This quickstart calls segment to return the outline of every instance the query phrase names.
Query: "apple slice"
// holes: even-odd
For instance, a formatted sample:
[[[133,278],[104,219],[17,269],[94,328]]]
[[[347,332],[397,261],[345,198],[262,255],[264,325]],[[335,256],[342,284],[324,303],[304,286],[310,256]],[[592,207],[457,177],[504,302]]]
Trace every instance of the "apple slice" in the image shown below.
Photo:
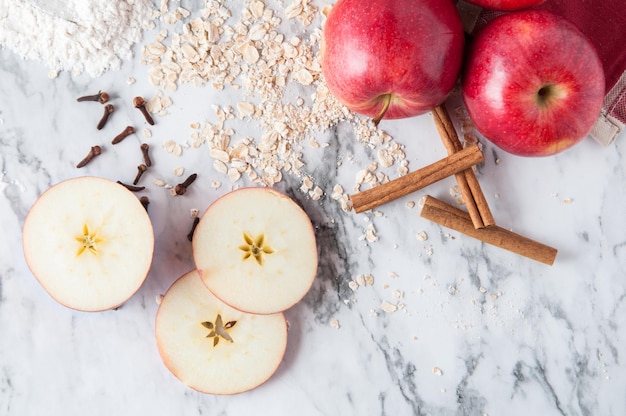
[[[306,213],[288,196],[268,188],[242,188],[226,194],[211,204],[202,217],[196,228],[192,242],[194,261],[203,281],[215,295],[230,306],[250,313],[267,314],[286,310],[304,297],[313,283],[317,270],[318,253],[312,224]]]
[[[158,349],[164,363],[174,376],[191,388],[204,393],[226,395],[239,393],[253,389],[268,380],[275,372],[282,361],[287,346],[287,325],[283,313],[264,315],[251,314],[232,308],[215,297],[203,283],[196,270],[185,274],[172,284],[161,301],[156,318],[155,332]]]
[[[118,307],[130,298],[144,282],[152,262],[154,247],[154,237],[152,225],[148,215],[136,196],[121,185],[106,179],[95,177],[79,177],[60,182],[44,192],[33,205],[26,217],[23,228],[22,243],[26,262],[34,276],[53,299],[70,308],[83,311],[101,311]]]

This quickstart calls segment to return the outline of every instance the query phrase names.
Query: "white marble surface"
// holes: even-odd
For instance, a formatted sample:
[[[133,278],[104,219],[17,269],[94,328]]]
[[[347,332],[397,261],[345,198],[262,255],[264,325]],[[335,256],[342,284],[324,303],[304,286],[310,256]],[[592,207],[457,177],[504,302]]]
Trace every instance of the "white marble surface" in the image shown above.
[[[186,86],[169,95],[175,101],[168,116],[158,117],[150,140],[135,134],[79,172],[75,166],[92,144],[105,144],[127,124],[145,125],[130,103],[134,95],[153,96],[158,90],[148,83],[148,69],[136,58],[117,71],[92,80],[63,73],[49,80],[47,68],[4,50],[0,52],[0,212],[0,415],[294,415],[626,415],[626,303],[626,215],[626,138],[623,134],[607,149],[589,139],[555,158],[526,159],[507,155],[483,140],[486,161],[479,169],[479,178],[498,224],[560,249],[555,265],[550,267],[484,244],[420,219],[418,205],[411,209],[405,205],[429,193],[454,204],[449,192],[451,178],[366,214],[345,213],[330,196],[336,183],[351,191],[357,171],[376,160],[374,152],[355,140],[350,127],[342,124],[317,138],[330,144],[324,150],[304,147],[306,169],[327,194],[318,202],[299,191],[301,179],[288,175],[277,185],[301,203],[315,224],[320,252],[319,276],[304,301],[286,312],[290,325],[288,351],[277,373],[260,388],[237,396],[217,397],[191,391],[171,375],[159,359],[154,337],[155,298],[193,265],[186,235],[191,224],[189,209],[203,209],[232,187],[227,177],[214,171],[207,150],[188,150],[179,159],[160,148],[166,140],[186,141],[190,123],[213,117],[209,104],[234,105],[232,92]],[[153,269],[140,291],[119,310],[86,314],[60,307],[42,289],[26,267],[21,250],[21,225],[30,206],[47,187],[64,179],[86,174],[132,181],[138,161],[136,148],[142,140],[150,143],[155,167],[147,177],[177,181],[172,169],[182,165],[200,176],[187,195],[174,199],[162,188],[149,185],[150,213],[155,228],[156,248]],[[411,171],[446,155],[429,114],[402,121],[383,121],[380,126],[404,146]],[[102,108],[96,103],[75,103],[75,97],[102,89],[111,92],[118,109],[105,130],[94,129]],[[348,283],[361,273],[374,276],[374,286],[352,290]],[[361,238],[368,223],[374,224],[379,241],[369,242]],[[390,314],[379,309],[383,300],[403,305]],[[241,129],[256,131],[253,122],[241,123]],[[415,237],[422,230],[429,236],[425,242]],[[221,180],[223,186],[214,190],[211,180]],[[138,81],[127,86],[129,75]]]

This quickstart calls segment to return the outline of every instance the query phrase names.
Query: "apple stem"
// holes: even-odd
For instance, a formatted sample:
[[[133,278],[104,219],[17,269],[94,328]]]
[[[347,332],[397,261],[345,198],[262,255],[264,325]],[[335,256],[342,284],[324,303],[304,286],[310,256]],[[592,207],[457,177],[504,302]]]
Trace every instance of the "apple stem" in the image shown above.
[[[391,102],[392,96],[391,94],[385,94],[383,97],[384,101],[383,102],[383,106],[381,110],[378,115],[373,118],[372,120],[375,126],[379,126],[378,125],[383,118],[389,107]]]

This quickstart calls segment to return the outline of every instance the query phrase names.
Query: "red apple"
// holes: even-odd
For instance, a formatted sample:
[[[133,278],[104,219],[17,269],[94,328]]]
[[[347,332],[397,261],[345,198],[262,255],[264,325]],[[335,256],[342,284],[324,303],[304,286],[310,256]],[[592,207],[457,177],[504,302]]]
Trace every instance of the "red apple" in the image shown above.
[[[393,119],[415,116],[429,111],[443,102],[453,87],[459,75],[464,41],[462,25],[453,0],[339,0],[330,11],[324,26],[320,52],[322,70],[329,89],[340,102],[353,111],[373,118],[376,123],[383,117]]]
[[[468,2],[489,10],[506,11],[514,11],[523,9],[538,5],[543,3],[547,0],[465,0]]]
[[[601,62],[595,49],[588,39],[573,24],[561,17],[546,11],[528,10],[504,15],[492,21],[477,34],[469,47],[466,64],[462,78],[462,93],[470,117],[478,131],[497,146],[513,154],[525,156],[542,156],[553,155],[571,147],[586,137],[598,118],[605,92],[604,74]]]

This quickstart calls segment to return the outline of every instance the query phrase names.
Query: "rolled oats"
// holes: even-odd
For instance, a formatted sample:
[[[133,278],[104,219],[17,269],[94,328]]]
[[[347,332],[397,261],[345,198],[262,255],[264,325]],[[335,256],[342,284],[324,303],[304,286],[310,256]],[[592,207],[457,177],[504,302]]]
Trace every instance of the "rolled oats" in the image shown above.
[[[280,28],[284,18],[306,27],[328,12],[328,7],[320,12],[309,0],[292,0],[283,8],[269,0],[244,0],[240,17],[233,19],[225,1],[205,0],[203,9],[193,16],[178,3],[163,0],[159,11],[162,22],[173,25],[170,30],[164,29],[142,49],[142,63],[149,66],[149,82],[165,91],[173,91],[185,83],[200,87],[208,84],[218,91],[226,88],[241,89],[244,99],[229,111],[216,105],[217,123],[200,122],[192,129],[190,145],[193,149],[208,146],[217,171],[228,175],[231,181],[238,181],[243,173],[253,182],[271,185],[281,180],[284,172],[302,178],[304,163],[298,145],[306,138],[313,149],[328,147],[329,143],[320,146],[314,136],[343,121],[351,122],[357,140],[367,147],[378,150],[378,162],[357,174],[355,189],[363,183],[373,186],[389,181],[388,175],[377,170],[397,166],[397,175],[404,175],[409,171],[403,148],[387,134],[377,129],[371,121],[355,115],[335,99],[324,82],[318,55],[321,33],[321,28],[304,29],[296,36],[286,37]],[[228,125],[235,113],[239,119],[250,119],[259,123],[262,131],[258,138],[238,138]],[[160,92],[148,102],[148,111],[164,116],[172,102]],[[291,82],[308,89],[305,97],[295,97],[292,104],[285,93]],[[332,196],[346,213],[352,209],[350,199],[343,191],[339,195],[333,190]],[[312,199],[323,197],[323,190],[312,183],[306,191]],[[183,149],[169,144],[166,150],[173,154],[181,153]],[[366,238],[375,239],[371,231]]]

